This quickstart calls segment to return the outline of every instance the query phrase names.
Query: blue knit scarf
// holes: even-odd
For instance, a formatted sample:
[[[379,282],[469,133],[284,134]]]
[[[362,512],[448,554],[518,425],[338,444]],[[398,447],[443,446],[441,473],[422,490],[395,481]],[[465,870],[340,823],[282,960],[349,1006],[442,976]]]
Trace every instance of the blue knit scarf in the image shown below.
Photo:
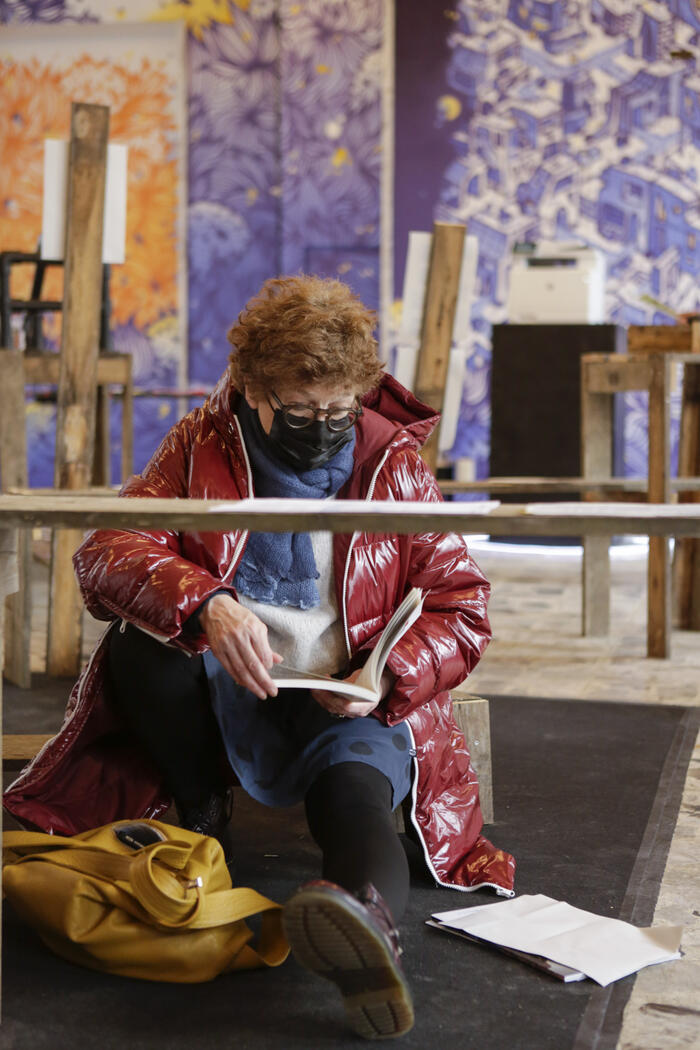
[[[310,535],[306,533],[273,533],[251,532],[233,582],[239,592],[263,603],[307,609],[319,605],[320,599],[315,582],[318,577]],[[335,494],[352,473],[355,435],[327,464],[299,474],[270,452],[258,415],[241,396],[236,408],[252,469],[255,495],[264,498],[325,498]]]

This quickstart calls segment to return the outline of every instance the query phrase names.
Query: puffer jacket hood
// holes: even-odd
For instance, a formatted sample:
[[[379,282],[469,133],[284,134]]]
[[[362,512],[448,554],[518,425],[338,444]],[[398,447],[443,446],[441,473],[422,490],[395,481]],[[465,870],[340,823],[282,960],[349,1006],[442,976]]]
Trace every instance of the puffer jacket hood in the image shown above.
[[[363,414],[357,425],[354,457],[357,464],[364,464],[384,453],[385,449],[401,438],[407,445],[419,450],[440,420],[440,413],[420,401],[390,374],[386,372],[379,386],[365,395],[362,400]],[[204,410],[210,417],[213,425],[224,435],[234,422],[236,401],[242,394],[234,384],[228,368],[220,378],[204,405]]]

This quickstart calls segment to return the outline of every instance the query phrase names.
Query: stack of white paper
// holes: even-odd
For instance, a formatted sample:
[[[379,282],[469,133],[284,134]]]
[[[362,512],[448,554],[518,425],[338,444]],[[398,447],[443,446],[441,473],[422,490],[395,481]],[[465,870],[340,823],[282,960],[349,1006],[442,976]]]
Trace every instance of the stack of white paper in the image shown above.
[[[678,958],[682,928],[676,926],[639,928],[620,920],[604,917],[571,906],[543,895],[524,895],[505,902],[439,913],[433,916],[440,924],[503,947],[540,956],[580,971],[604,986],[646,966]]]

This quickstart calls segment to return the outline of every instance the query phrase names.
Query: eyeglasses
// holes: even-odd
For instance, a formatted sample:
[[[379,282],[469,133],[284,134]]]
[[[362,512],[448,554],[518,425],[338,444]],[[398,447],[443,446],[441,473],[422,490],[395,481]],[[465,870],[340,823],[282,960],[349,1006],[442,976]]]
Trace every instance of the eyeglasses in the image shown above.
[[[362,414],[362,406],[357,398],[351,408],[345,406],[322,409],[316,408],[310,405],[297,403],[283,404],[275,393],[271,391],[272,396],[286,423],[291,429],[303,429],[308,427],[317,420],[322,418],[329,430],[333,432],[342,432],[352,428]]]

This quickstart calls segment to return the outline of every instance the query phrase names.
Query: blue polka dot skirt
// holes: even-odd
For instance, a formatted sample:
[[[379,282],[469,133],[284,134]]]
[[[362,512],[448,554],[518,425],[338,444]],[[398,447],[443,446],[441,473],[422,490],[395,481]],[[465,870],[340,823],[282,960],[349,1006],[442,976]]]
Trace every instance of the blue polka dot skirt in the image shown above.
[[[363,762],[383,772],[392,785],[394,809],[410,791],[413,753],[410,732],[404,723],[388,728],[372,717],[338,720],[317,704],[308,690],[281,689],[275,698],[260,699],[234,681],[210,651],[204,657],[213,710],[220,729],[230,763],[240,783],[250,796],[268,806],[288,806],[302,801],[309,788],[323,770],[338,763]]]

